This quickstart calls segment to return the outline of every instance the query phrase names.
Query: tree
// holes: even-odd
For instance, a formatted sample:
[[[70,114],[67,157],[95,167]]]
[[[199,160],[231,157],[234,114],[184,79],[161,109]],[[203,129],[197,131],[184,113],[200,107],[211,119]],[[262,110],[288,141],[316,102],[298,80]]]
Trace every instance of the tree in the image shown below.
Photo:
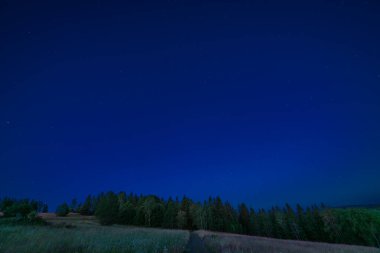
[[[121,224],[125,224],[132,225],[134,221],[136,214],[136,209],[134,205],[129,201],[128,201],[121,205],[121,206],[119,210],[119,220]]]
[[[152,227],[162,227],[164,215],[165,210],[163,202],[162,204],[160,199],[155,202],[155,204],[152,211],[151,224]]]
[[[206,212],[202,205],[200,203],[194,204],[195,203],[191,204],[190,209],[189,209],[191,217],[193,224],[193,229],[206,229]]]
[[[63,217],[67,216],[70,210],[70,209],[67,203],[62,203],[64,204],[59,205],[56,210],[56,215],[62,217]]]
[[[77,199],[75,198],[73,198],[70,204],[70,211],[73,212],[77,212],[78,204]]]
[[[96,216],[99,220],[100,224],[105,225],[111,225],[117,222],[118,221],[119,205],[118,199],[117,195],[112,192],[108,192],[108,193],[100,198],[95,213]]]
[[[185,196],[184,196],[181,202],[180,207],[180,211],[181,209],[184,213],[185,217],[185,227],[183,228],[192,229],[193,225],[193,222],[190,213],[190,207],[192,203],[192,201],[188,198]]]
[[[283,214],[280,209],[281,208],[275,207],[274,207],[269,211],[269,215],[271,231],[270,237],[279,238],[284,238],[284,229]]]
[[[380,211],[375,209],[330,209],[313,205],[304,209],[298,204],[295,210],[287,203],[284,208],[274,207],[270,210],[260,209],[257,212],[242,202],[237,209],[227,202],[222,202],[220,197],[210,198],[202,203],[193,201],[185,196],[181,200],[169,198],[167,201],[154,195],[141,195],[109,192],[105,194],[102,193],[96,196],[88,195],[80,210],[85,214],[90,214],[94,212],[101,224],[108,225],[116,223],[143,226],[189,229],[205,229],[224,232],[241,233],[277,238],[320,241],[373,246],[380,246]],[[41,202],[26,199],[20,200],[5,198],[0,201],[0,209],[6,216],[19,218],[22,222],[34,220],[39,210],[47,210],[47,206]],[[73,210],[76,201],[72,201],[70,209],[65,202],[57,208],[57,215],[67,215],[69,209]]]
[[[9,198],[5,198],[1,200],[0,203],[0,211],[4,211],[9,207],[13,205],[16,201],[13,199]]]
[[[4,210],[4,216],[9,217],[17,217],[21,219],[24,218],[26,218],[29,213],[34,210],[33,209],[32,206],[29,204],[27,200],[23,200],[19,201],[14,201],[11,205],[6,207]]]
[[[296,220],[299,230],[299,236],[301,240],[306,240],[308,239],[307,234],[307,225],[305,219],[305,214],[303,209],[300,204],[297,204],[296,209],[297,209]]]
[[[176,220],[176,216],[178,212],[178,207],[176,203],[170,198],[169,197],[165,211],[163,219],[163,223],[162,226],[166,228],[176,228],[176,224],[177,224]]]
[[[292,208],[289,204],[286,204],[285,207],[285,211],[284,209],[285,215],[284,217],[285,221],[285,235],[287,239],[293,239],[300,240],[301,238],[300,229],[298,224],[297,223],[296,217],[295,213]]]
[[[46,204],[43,205],[42,213],[47,213],[48,211],[48,205]]]
[[[265,210],[264,209],[260,209],[258,212],[257,218],[258,222],[258,235],[263,236],[270,237],[271,235],[271,228],[270,223],[268,220],[268,216]]]
[[[45,204],[41,201],[25,199],[19,199],[5,198],[1,200],[0,201],[0,211],[4,213],[4,216],[9,217],[17,217],[20,221],[21,219],[26,220],[29,214],[32,212],[37,213],[47,211],[47,205]]]
[[[320,233],[318,227],[318,223],[317,225],[315,218],[317,217],[313,214],[313,210],[312,207],[307,207],[305,214],[305,227],[304,229],[308,240],[313,241],[319,241],[319,235]]]
[[[90,215],[94,214],[94,209],[93,200],[91,196],[92,195],[88,195],[85,200],[85,201],[81,206],[79,210],[80,214],[83,215]]]
[[[256,213],[254,209],[252,207],[250,210],[250,234],[253,235],[258,235],[258,221]]]
[[[147,226],[151,226],[152,214],[155,204],[155,199],[151,197],[149,197],[143,202],[142,206],[145,216],[145,225]]]
[[[212,223],[210,229],[216,231],[225,231],[225,223],[224,219],[225,215],[223,202],[222,202],[220,197],[218,196],[212,201],[211,208]]]
[[[120,206],[124,204],[127,200],[127,197],[125,192],[119,192],[118,197],[119,204]]]
[[[236,211],[230,203],[226,202],[224,206],[225,220],[225,231],[233,233],[241,233],[242,229],[242,227],[238,220],[238,215]]]
[[[179,210],[176,217],[177,223],[178,228],[184,229],[186,227],[186,223],[187,219],[186,220],[186,215],[185,211],[181,210]]]
[[[328,240],[328,238],[325,233],[324,230],[324,226],[323,219],[320,208],[316,205],[313,205],[311,208],[311,214],[314,232],[315,234],[315,240],[318,241],[324,241]]]
[[[248,209],[244,203],[243,203],[239,205],[239,223],[241,224],[242,228],[242,232],[246,234],[248,234],[251,232],[249,231],[250,225],[250,220],[249,213]]]
[[[142,199],[139,199],[138,203],[136,207],[136,213],[133,224],[139,226],[145,226],[145,215],[144,208],[142,206]]]
[[[372,245],[378,248],[380,248],[380,223],[378,219],[377,222],[371,222],[369,225],[369,234],[368,232],[369,237],[370,245]]]

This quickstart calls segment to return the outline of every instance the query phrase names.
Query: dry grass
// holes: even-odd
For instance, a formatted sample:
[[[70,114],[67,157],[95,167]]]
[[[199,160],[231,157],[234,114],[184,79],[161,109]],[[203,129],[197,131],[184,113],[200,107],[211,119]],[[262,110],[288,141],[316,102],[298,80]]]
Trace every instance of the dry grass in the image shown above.
[[[72,214],[67,217],[57,217],[52,214],[43,214],[43,219],[50,223],[50,226],[0,225],[0,253],[46,253],[50,252],[71,253],[117,253],[121,252],[130,253],[159,253],[163,252],[170,253],[182,253],[185,249],[189,236],[189,231],[133,227],[123,226],[100,226],[94,217]]]
[[[290,240],[284,240],[261,237],[239,235],[204,231],[197,231],[197,233],[202,239],[211,252],[224,253],[303,253],[380,253],[380,249],[368,247],[337,244],[322,243]]]
[[[77,213],[70,213],[65,217],[60,217],[55,215],[57,214],[53,213],[40,213],[38,216],[42,218],[50,224],[56,226],[64,226],[66,225],[74,227],[81,226],[100,226],[100,225],[97,219],[93,216],[84,216]]]
[[[0,226],[0,253],[14,253],[74,252],[93,253],[114,252],[141,252],[150,253],[163,252],[180,253],[184,251],[189,237],[189,232],[181,230],[171,230],[117,225],[106,227],[100,225],[94,216],[82,216],[71,212],[67,217],[58,217],[54,213],[40,214],[40,216],[52,226]],[[330,253],[380,253],[379,249],[368,247],[289,240],[284,240],[206,231],[196,231],[210,252],[217,253]]]

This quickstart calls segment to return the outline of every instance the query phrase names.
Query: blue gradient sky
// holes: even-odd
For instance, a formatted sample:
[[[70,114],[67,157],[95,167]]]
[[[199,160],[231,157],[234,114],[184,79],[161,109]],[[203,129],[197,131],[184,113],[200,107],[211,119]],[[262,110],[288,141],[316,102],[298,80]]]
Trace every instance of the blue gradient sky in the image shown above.
[[[256,207],[266,207],[287,202],[307,204],[318,202],[337,205],[380,202],[380,6],[379,1],[172,1],[38,1],[0,1],[0,196],[31,197],[43,200],[54,206],[61,201],[107,190],[157,194],[164,197],[187,195],[199,201],[216,194],[234,203],[244,201]]]

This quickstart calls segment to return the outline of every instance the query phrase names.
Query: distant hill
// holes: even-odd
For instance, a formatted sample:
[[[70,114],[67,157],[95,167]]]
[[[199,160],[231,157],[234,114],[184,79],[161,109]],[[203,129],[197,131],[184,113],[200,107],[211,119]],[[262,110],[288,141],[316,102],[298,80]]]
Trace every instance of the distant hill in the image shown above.
[[[365,208],[376,209],[380,209],[380,204],[359,204],[355,205],[348,205],[333,207],[336,208]]]

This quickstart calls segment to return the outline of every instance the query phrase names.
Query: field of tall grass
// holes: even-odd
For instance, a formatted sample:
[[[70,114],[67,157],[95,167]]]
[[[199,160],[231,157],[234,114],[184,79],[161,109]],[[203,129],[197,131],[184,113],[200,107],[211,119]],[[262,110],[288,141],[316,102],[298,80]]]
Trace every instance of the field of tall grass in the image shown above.
[[[334,244],[313,242],[290,240],[274,239],[270,238],[221,233],[202,231],[197,231],[197,233],[202,239],[208,249],[213,253],[288,253],[380,253],[380,249],[369,247],[358,246],[338,244]]]
[[[94,216],[83,216],[71,213],[68,217],[57,217],[53,214],[43,214],[42,218],[49,225],[22,225],[6,218],[0,218],[0,253],[91,253],[180,253],[185,252],[190,233],[184,230],[172,230],[117,225],[109,226],[100,226]],[[276,239],[225,233],[205,231],[204,230],[193,232],[201,238],[200,243],[204,243],[207,249],[212,253],[322,253],[380,253],[380,249],[368,247],[338,244],[321,243],[302,241]]]
[[[50,252],[63,253],[69,252],[76,253],[101,253],[105,252],[110,253],[130,253],[134,252],[143,253],[157,253],[161,252],[174,253],[179,253],[184,251],[190,234],[186,231],[128,227],[118,226],[114,226],[106,227],[85,223],[82,225],[75,224],[56,224],[48,226],[32,226],[4,224],[0,224],[0,253],[46,253]]]

